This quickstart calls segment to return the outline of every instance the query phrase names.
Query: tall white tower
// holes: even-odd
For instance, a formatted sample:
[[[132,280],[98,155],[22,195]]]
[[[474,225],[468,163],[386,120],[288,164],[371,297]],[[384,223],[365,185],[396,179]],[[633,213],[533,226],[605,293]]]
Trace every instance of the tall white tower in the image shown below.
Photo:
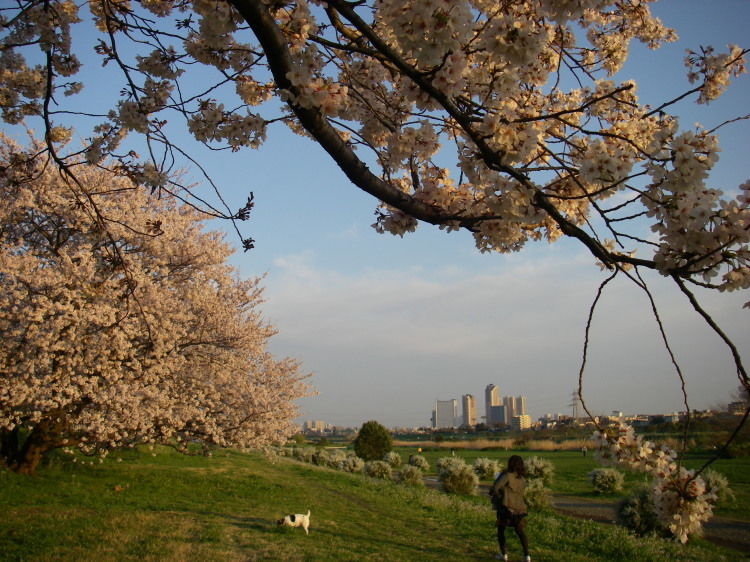
[[[516,401],[514,397],[510,396],[504,396],[503,399],[503,404],[505,407],[505,420],[500,420],[509,425],[515,415],[519,415],[516,412]]]
[[[517,396],[515,399],[515,415],[527,415],[526,408],[526,396]]]
[[[492,414],[492,407],[500,405],[499,388],[493,384],[488,384],[485,390],[485,423],[489,425],[495,423],[504,421],[502,420],[494,420]]]
[[[462,396],[463,424],[463,425],[468,426],[472,426],[476,425],[476,402],[473,396],[468,394]]]

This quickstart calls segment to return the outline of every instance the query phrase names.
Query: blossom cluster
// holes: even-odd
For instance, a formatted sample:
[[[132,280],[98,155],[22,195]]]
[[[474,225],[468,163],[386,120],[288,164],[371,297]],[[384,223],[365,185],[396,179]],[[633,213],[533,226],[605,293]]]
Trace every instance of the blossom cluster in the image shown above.
[[[603,465],[627,467],[634,470],[646,473],[653,478],[650,491],[658,521],[662,527],[671,533],[682,542],[686,542],[689,536],[700,530],[702,523],[711,518],[713,502],[717,499],[714,490],[708,490],[703,479],[696,475],[695,471],[686,469],[678,462],[676,452],[664,446],[659,447],[637,435],[632,427],[626,424],[621,424],[615,431],[601,430],[594,433],[593,438],[596,445],[595,456]]]
[[[660,236],[660,244],[654,258],[658,269],[666,274],[676,270],[699,273],[707,283],[719,275],[723,266],[728,268],[719,286],[721,290],[735,290],[750,287],[750,228],[750,210],[748,206],[750,181],[739,186],[739,196],[734,199],[724,198],[721,190],[709,188],[706,184],[708,173],[718,159],[718,144],[716,136],[700,131],[679,133],[673,125],[663,129],[660,135],[655,136],[650,148],[655,154],[647,169],[652,181],[641,200],[649,215],[656,220],[651,229]]]
[[[204,215],[198,210],[134,185],[132,179],[98,166],[80,164],[73,169],[78,183],[69,182],[40,156],[38,144],[25,150],[3,136],[0,145],[0,215],[4,225],[0,255],[0,328],[3,333],[0,352],[5,367],[0,375],[0,432],[48,427],[47,439],[56,446],[76,448],[89,455],[136,443],[165,442],[184,444],[195,439],[222,446],[257,447],[280,440],[294,433],[295,399],[310,393],[296,361],[272,356],[266,342],[276,331],[261,318],[262,289],[258,279],[242,280],[226,262],[232,252],[220,233],[204,230]],[[167,180],[152,162],[137,169],[147,187],[157,187]]]
[[[446,54],[460,49],[469,40],[472,15],[468,3],[458,3],[447,0],[433,0],[426,2],[415,0],[379,0],[376,4],[376,26],[388,37],[389,41],[409,58],[415,59],[420,66],[433,66],[439,64]]]
[[[691,83],[702,80],[698,103],[707,103],[718,98],[727,88],[732,76],[736,77],[746,72],[744,52],[738,45],[728,45],[728,53],[716,53],[712,47],[707,47],[699,54],[688,49],[684,64],[689,68],[688,78]]]
[[[204,142],[214,141],[225,142],[234,149],[243,146],[256,148],[266,139],[266,122],[258,114],[254,114],[248,111],[246,115],[241,116],[236,113],[225,111],[224,106],[213,101],[206,101],[202,108],[188,119],[188,129],[197,140]]]
[[[486,0],[372,0],[355,7],[377,40],[366,33],[334,3],[301,1],[261,3],[283,40],[284,84],[275,84],[263,48],[246,40],[249,22],[229,3],[219,0],[149,0],[134,6],[126,0],[88,3],[95,25],[104,34],[97,50],[107,65],[114,60],[126,75],[125,95],[115,102],[91,135],[84,153],[89,164],[113,155],[130,132],[161,138],[169,111],[178,111],[196,140],[237,148],[262,146],[270,123],[284,121],[296,132],[308,134],[294,117],[294,107],[316,111],[349,146],[369,148],[388,190],[429,206],[447,230],[469,227],[479,251],[517,252],[528,240],[555,240],[563,234],[562,224],[539,208],[539,193],[555,207],[562,220],[588,230],[592,238],[618,240],[628,217],[647,215],[658,241],[619,251],[619,257],[644,256],[665,274],[695,275],[723,291],[750,287],[747,189],[741,186],[736,200],[706,184],[719,150],[715,137],[702,130],[679,132],[677,119],[641,103],[634,82],[617,83],[608,78],[625,63],[632,40],[654,48],[675,38],[675,33],[650,13],[649,1],[615,2],[608,0],[537,0],[499,4]],[[72,48],[79,7],[70,0],[32,0],[5,26],[0,61],[0,108],[7,123],[38,113],[59,87],[71,98],[82,86],[71,79],[80,68]],[[699,84],[698,104],[718,98],[733,77],[745,71],[744,50],[731,44],[725,53],[708,48],[688,53],[689,80]],[[376,229],[402,235],[418,225],[405,209],[382,204]],[[30,65],[22,54],[35,45],[49,58],[55,75],[49,82],[45,65]],[[197,67],[217,71],[217,85],[189,80]],[[129,61],[117,42],[140,35],[142,40]],[[446,168],[440,155],[450,143],[456,147],[456,168]],[[237,102],[214,98],[213,88],[227,82]],[[141,166],[150,185],[162,185],[164,171]],[[70,137],[70,132],[51,123],[49,138],[58,143]],[[631,239],[651,239],[634,223]],[[652,181],[644,190],[633,180],[646,174]],[[617,260],[619,246],[600,246]],[[593,232],[599,223],[611,232]],[[609,208],[605,202],[617,194],[618,198]],[[278,99],[288,104],[279,111]]]

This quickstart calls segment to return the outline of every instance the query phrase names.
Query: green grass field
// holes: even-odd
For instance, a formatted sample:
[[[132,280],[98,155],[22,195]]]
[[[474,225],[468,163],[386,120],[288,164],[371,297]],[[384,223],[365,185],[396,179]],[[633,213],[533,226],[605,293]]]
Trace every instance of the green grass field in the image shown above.
[[[409,487],[316,467],[285,458],[270,461],[259,455],[226,450],[216,452],[212,458],[182,456],[162,448],[154,458],[146,451],[129,453],[120,463],[113,458],[91,467],[64,463],[41,469],[36,477],[23,477],[0,471],[0,560],[197,560],[201,561],[268,560],[491,560],[496,552],[492,512],[485,497],[455,497],[421,487]],[[558,516],[550,511],[530,513],[528,529],[533,560],[603,561],[694,560],[738,560],[738,553],[718,548],[698,539],[683,546],[659,539],[636,539],[617,527]],[[579,488],[577,475],[588,470],[594,460],[544,454],[558,466],[556,482],[574,494]],[[309,537],[302,530],[278,527],[275,520],[288,513],[312,511]],[[509,537],[511,560],[521,560],[521,552],[515,537]]]

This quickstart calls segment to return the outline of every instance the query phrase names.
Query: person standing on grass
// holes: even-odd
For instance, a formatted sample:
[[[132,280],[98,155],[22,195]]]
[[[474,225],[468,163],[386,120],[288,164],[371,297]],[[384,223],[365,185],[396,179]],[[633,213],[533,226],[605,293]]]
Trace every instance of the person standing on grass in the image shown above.
[[[500,560],[507,560],[505,531],[506,527],[513,527],[522,545],[526,562],[530,562],[528,542],[524,529],[527,515],[526,506],[523,499],[523,494],[525,487],[525,469],[522,457],[513,454],[508,460],[507,469],[503,470],[496,478],[489,491],[493,508],[497,514],[496,522],[497,532],[497,538],[500,550],[500,554],[495,557]]]

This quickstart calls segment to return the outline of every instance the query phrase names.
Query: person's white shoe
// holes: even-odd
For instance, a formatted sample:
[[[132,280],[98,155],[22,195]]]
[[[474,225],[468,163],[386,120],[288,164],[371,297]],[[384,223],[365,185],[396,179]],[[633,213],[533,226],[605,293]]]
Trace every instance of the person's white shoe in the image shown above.
[[[499,554],[495,556],[495,559],[507,561],[508,559],[508,558],[507,554]]]

